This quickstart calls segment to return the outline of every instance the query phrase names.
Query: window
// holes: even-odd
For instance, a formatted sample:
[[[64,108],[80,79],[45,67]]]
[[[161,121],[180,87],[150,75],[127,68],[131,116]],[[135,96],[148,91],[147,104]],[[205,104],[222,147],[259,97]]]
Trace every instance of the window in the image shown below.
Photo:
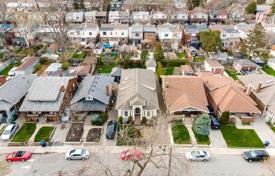
[[[103,31],[103,35],[106,35],[108,33],[104,32]]]
[[[165,34],[165,37],[168,37],[168,34]]]
[[[126,116],[128,116],[128,111],[124,111],[124,116],[128,117]]]
[[[112,32],[110,32],[110,35],[112,35]]]
[[[135,33],[136,38],[137,37],[140,37],[140,33]]]
[[[89,35],[92,36],[92,32],[89,32]]]
[[[147,111],[147,116],[151,116],[151,115],[150,111]]]
[[[121,35],[124,35],[124,32],[122,32]]]

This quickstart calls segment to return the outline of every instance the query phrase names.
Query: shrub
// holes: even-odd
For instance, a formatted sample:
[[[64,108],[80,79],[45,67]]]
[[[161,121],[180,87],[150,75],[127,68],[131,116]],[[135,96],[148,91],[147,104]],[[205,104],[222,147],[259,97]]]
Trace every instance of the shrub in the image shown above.
[[[146,117],[142,117],[141,125],[142,124],[146,124],[147,120],[147,118]]]
[[[40,70],[41,66],[41,64],[38,64],[34,66],[34,72],[38,72]]]
[[[128,118],[128,123],[131,124],[133,123],[133,118],[134,117],[130,116]]]
[[[108,119],[108,114],[106,112],[102,112],[100,115],[101,123],[104,124]]]
[[[223,112],[220,118],[221,124],[224,125],[229,124],[229,120],[230,114],[228,111],[224,111],[226,112]]]
[[[123,117],[121,116],[119,116],[118,121],[119,124],[123,124]]]
[[[68,61],[66,61],[62,63],[62,70],[65,71],[69,68],[70,64]]]
[[[193,124],[193,128],[194,132],[200,135],[209,135],[211,126],[211,122],[210,118],[208,114],[203,114],[197,118],[194,122]]]

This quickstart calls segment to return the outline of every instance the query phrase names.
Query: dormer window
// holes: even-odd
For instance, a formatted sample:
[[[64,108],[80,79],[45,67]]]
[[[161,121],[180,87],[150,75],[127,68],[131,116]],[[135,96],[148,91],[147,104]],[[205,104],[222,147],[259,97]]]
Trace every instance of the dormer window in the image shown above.
[[[87,95],[85,98],[85,100],[89,101],[93,100],[93,97],[91,95]]]

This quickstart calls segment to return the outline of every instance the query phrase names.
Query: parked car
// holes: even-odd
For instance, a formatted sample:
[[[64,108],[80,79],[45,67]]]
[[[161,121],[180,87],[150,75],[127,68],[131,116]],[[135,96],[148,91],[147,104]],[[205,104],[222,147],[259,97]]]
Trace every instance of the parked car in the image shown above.
[[[90,154],[88,150],[84,149],[75,149],[68,151],[65,156],[65,159],[68,160],[85,160],[89,158]]]
[[[216,116],[212,116],[211,114],[210,119],[211,117],[211,128],[214,129],[220,129],[221,124],[219,120]]]
[[[131,150],[127,150],[123,151],[120,155],[121,160],[139,160],[141,159],[143,154],[142,153],[140,150],[132,149]]]
[[[32,154],[31,152],[25,151],[14,151],[16,152],[9,153],[6,157],[6,161],[12,162],[17,161],[25,161],[31,158]]]
[[[109,121],[107,125],[106,138],[109,139],[114,139],[117,127],[117,122],[114,120],[110,120],[112,121]]]
[[[193,150],[195,151],[187,152],[186,151],[185,157],[187,160],[194,161],[208,161],[210,159],[210,155],[207,151],[197,150]]]
[[[264,150],[249,150],[251,151],[244,152],[243,155],[244,159],[250,162],[257,161],[263,161],[269,158],[269,154]]]
[[[2,134],[1,136],[1,140],[10,140],[12,137],[16,132],[19,127],[17,124],[9,124],[5,129]]]

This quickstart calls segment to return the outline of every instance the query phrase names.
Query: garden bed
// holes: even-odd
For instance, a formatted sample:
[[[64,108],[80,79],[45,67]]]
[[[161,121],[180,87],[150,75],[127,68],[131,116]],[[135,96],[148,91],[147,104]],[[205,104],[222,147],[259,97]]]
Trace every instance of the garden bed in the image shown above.
[[[82,123],[72,123],[72,124],[66,138],[65,142],[68,143],[81,143],[82,136],[84,131],[84,124]]]
[[[209,145],[210,143],[209,136],[207,135],[202,135],[198,134],[193,130],[196,140],[197,144],[202,145]]]
[[[190,137],[189,133],[185,125],[181,123],[174,123],[172,126],[172,131],[173,139],[175,144],[191,144]]]
[[[263,142],[260,139],[256,133],[253,129],[238,129],[233,125],[226,125],[221,127],[221,131],[226,142],[229,147],[244,148],[242,147],[249,148],[263,148],[264,146]]]
[[[11,142],[21,142],[19,143],[24,142],[22,143],[27,142],[28,142],[28,141],[31,137],[35,131],[36,129],[36,124],[34,123],[24,123],[23,125],[15,135],[12,139]]]
[[[91,129],[90,129],[87,136],[86,141],[87,142],[99,143],[100,141],[102,132],[102,128],[93,128]]]
[[[142,145],[143,143],[142,139],[143,139],[141,134],[141,130],[137,127],[132,125],[127,125],[123,124],[125,125],[119,125],[118,131],[117,134],[117,145],[120,146],[127,146],[138,145]]]
[[[49,142],[51,138],[54,131],[54,127],[50,126],[43,126],[45,127],[41,127],[37,133],[34,139],[34,142],[40,142],[42,140],[46,141],[44,142]]]

